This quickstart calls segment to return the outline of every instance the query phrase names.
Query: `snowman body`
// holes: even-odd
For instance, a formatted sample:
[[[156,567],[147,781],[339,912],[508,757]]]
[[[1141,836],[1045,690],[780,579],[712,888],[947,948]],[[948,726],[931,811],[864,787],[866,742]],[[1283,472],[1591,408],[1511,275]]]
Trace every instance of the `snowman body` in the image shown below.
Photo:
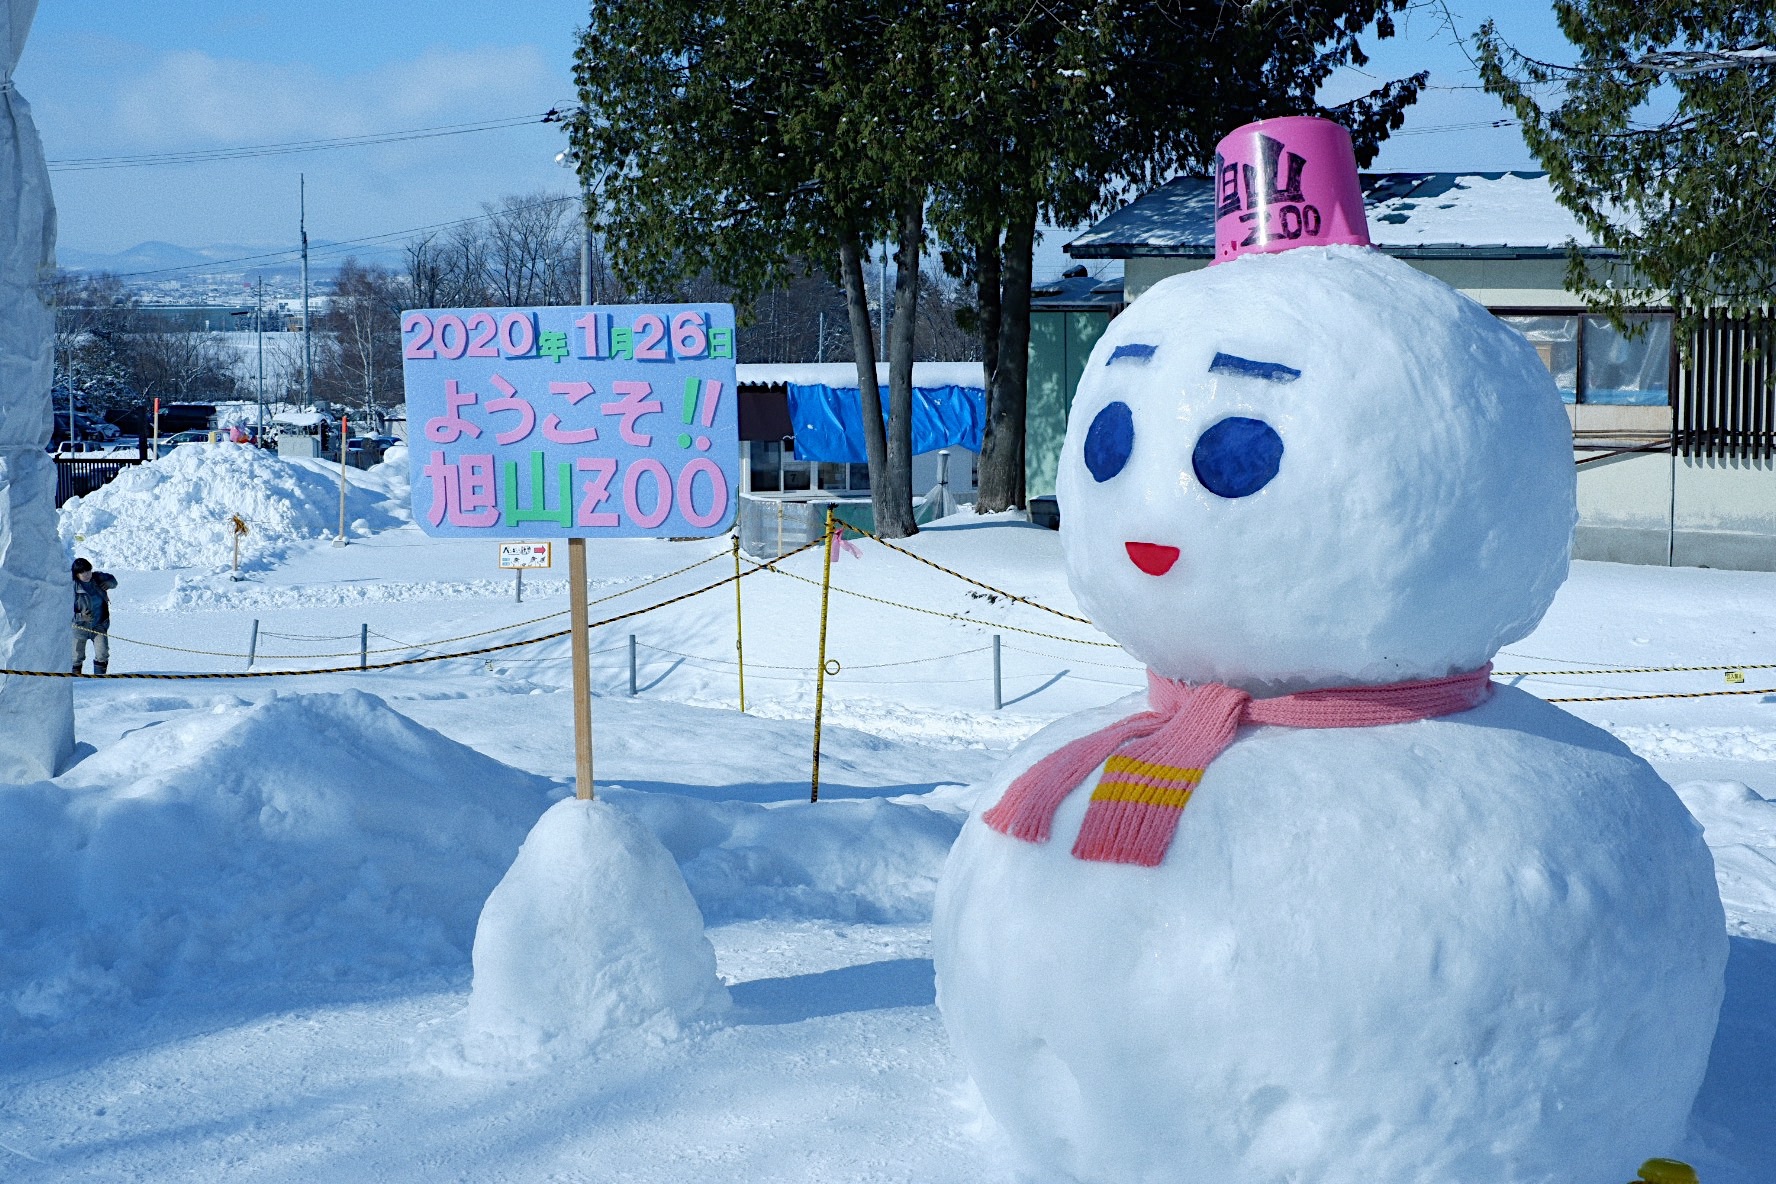
[[[1453,715],[1369,729],[1246,727],[1206,769],[1159,867],[1085,861],[1071,854],[1096,773],[1067,796],[1046,843],[1022,842],[971,817],[945,866],[934,926],[939,1004],[957,1050],[1033,1179],[1114,1184],[1209,1181],[1249,1184],[1620,1184],[1643,1159],[1675,1149],[1704,1070],[1719,1006],[1727,940],[1710,858],[1696,825],[1657,773],[1606,734],[1520,691],[1499,687],[1478,707]],[[1119,317],[1091,356],[1072,412],[1059,487],[1070,582],[1092,618],[1159,676],[1237,686],[1256,696],[1434,678],[1476,669],[1535,626],[1565,575],[1575,505],[1567,423],[1547,373],[1523,339],[1445,285],[1368,249],[1331,247],[1249,258],[1162,282]],[[1144,707],[1140,698],[1058,722],[1023,746],[980,799],[983,812],[1040,756]]]

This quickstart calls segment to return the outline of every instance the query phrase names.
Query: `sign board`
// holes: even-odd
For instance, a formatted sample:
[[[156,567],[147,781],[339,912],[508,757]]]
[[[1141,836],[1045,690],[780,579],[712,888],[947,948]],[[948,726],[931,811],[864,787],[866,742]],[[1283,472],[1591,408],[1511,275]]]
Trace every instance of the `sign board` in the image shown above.
[[[729,529],[737,510],[740,477],[733,309],[723,304],[409,310],[401,316],[413,517],[428,535],[448,537],[676,537],[720,535]]]
[[[552,543],[547,541],[535,542],[499,542],[499,568],[503,570],[552,567]]]

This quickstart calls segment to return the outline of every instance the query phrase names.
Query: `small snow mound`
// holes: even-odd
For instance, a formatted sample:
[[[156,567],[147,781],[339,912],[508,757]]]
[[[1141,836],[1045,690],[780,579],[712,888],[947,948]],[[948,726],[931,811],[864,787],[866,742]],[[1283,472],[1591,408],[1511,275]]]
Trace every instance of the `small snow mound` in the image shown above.
[[[0,787],[0,1034],[61,1036],[90,1023],[116,1024],[116,1008],[176,995],[221,999],[244,992],[286,994],[310,984],[380,984],[417,972],[465,971],[477,913],[555,788],[550,781],[502,765],[400,715],[374,696],[357,693],[284,695],[253,707],[223,703],[132,732],[52,782]]]
[[[1776,800],[1765,799],[1745,784],[1735,781],[1693,781],[1674,786],[1689,811],[1703,826],[1713,857],[1718,885],[1732,933],[1765,941],[1776,941]]]
[[[471,1060],[507,1062],[583,1054],[627,1032],[658,1039],[677,1037],[689,1022],[726,1011],[730,1001],[716,974],[715,954],[703,930],[703,919],[671,855],[643,824],[603,802],[571,800],[555,803],[532,828],[515,861],[482,909],[473,947],[474,981],[467,1017],[465,1052]]]
[[[612,786],[608,798],[641,818],[671,849],[704,916],[716,924],[771,917],[888,924],[928,921],[943,862],[958,831],[963,816],[940,808],[924,794],[895,800],[869,799],[779,803],[703,802],[671,794],[635,792]]]
[[[249,528],[240,541],[243,567],[265,566],[295,542],[325,537],[337,531],[339,504],[338,473],[293,463],[256,447],[230,443],[183,445],[157,461],[130,469],[88,496],[69,500],[59,514],[59,533],[64,543],[103,567],[145,570],[185,567],[225,567],[231,564],[233,540],[231,518],[237,514]],[[396,525],[403,519],[386,482],[366,483],[358,476],[348,481],[347,512],[374,530]]]

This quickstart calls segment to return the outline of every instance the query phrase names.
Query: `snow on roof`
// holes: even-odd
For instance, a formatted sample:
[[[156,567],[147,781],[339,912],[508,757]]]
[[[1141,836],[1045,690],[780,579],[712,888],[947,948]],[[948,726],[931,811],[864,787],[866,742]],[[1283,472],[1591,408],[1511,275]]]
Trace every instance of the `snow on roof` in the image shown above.
[[[1089,275],[1066,274],[1057,279],[1032,284],[1032,308],[1057,311],[1092,310],[1114,311],[1124,304],[1124,282],[1121,276],[1103,279]]]
[[[280,412],[272,417],[274,422],[287,425],[301,427],[311,427],[328,421],[327,417],[318,412],[310,411]]]
[[[1574,216],[1557,202],[1545,172],[1362,173],[1371,240],[1389,253],[1493,256],[1562,253],[1569,238],[1592,250],[1596,242]],[[1213,187],[1209,178],[1179,177],[1129,203],[1069,242],[1065,249],[1076,257],[1094,258],[1151,255],[1197,257],[1212,256],[1214,244]]]
[[[855,389],[857,385],[857,368],[853,362],[834,363],[796,363],[738,364],[737,383],[741,386],[825,385],[830,387]],[[978,389],[985,389],[984,371],[980,362],[915,362],[913,368],[913,386],[925,388],[956,386]],[[879,384],[886,385],[888,381],[888,363],[878,363],[876,368]]]

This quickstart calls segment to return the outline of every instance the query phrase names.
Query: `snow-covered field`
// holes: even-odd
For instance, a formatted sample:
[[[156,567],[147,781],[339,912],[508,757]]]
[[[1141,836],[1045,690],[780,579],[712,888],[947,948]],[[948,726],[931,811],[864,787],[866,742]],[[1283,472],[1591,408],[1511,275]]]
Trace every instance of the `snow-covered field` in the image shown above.
[[[933,888],[972,791],[1012,746],[1052,719],[1129,694],[1142,684],[1134,662],[1089,628],[1010,602],[867,542],[835,565],[820,803],[807,802],[819,599],[817,553],[743,581],[747,714],[738,712],[732,585],[597,630],[595,715],[599,795],[648,827],[674,856],[703,915],[733,1007],[674,1040],[620,1040],[583,1057],[494,1065],[465,1051],[471,944],[481,907],[548,803],[571,793],[567,640],[384,671],[257,679],[79,682],[75,694],[81,760],[54,783],[0,788],[0,1180],[1009,1181],[1008,1158],[948,1046],[935,1008],[928,931]],[[64,540],[115,574],[113,671],[240,671],[257,621],[256,670],[355,665],[362,626],[374,661],[473,648],[565,629],[564,568],[529,580],[520,605],[489,544],[429,541],[404,520],[400,465],[351,474],[349,546],[331,545],[339,507],[331,469],[192,446],[65,513]],[[1708,830],[1732,933],[1726,1006],[1684,1154],[1711,1184],[1760,1184],[1776,1178],[1776,691],[1766,695],[1568,704],[1651,760]],[[1552,697],[1734,689],[1719,671],[1615,675],[1610,668],[1776,663],[1776,575],[1579,564],[1540,630],[1498,659],[1499,671],[1585,671],[1504,680]],[[1015,521],[958,516],[917,536],[919,555],[1070,612],[1057,536]],[[594,543],[590,551],[595,620],[689,592],[733,572],[727,541]],[[240,581],[229,579],[227,515],[240,512],[253,530]],[[993,710],[992,634],[1003,637],[1004,709]],[[864,599],[854,592],[968,618],[964,623]],[[1776,671],[1745,670],[1745,687],[1776,687]],[[636,695],[630,696],[629,636],[636,638]]]

